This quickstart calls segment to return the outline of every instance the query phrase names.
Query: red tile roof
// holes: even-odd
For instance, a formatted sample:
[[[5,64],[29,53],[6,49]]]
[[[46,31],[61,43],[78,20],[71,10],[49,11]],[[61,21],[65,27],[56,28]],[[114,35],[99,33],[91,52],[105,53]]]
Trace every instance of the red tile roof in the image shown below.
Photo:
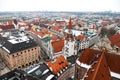
[[[62,50],[64,46],[64,40],[62,39],[57,40],[59,41],[55,41],[51,42],[53,49],[54,49],[54,53],[56,53],[62,51]]]
[[[13,25],[13,21],[9,21],[8,20],[7,25]]]
[[[14,25],[0,25],[0,27],[2,30],[6,30],[15,28]]]
[[[48,29],[44,28],[43,27],[41,32],[45,34],[48,34]]]
[[[82,40],[87,37],[83,34],[82,34],[77,36],[74,38]]]
[[[100,57],[99,57],[97,61],[99,62],[93,64],[91,69],[89,69],[88,73],[87,71],[87,76],[88,76],[90,77],[86,77],[85,80],[99,80],[97,79],[102,80],[111,80],[111,78],[109,68],[107,64],[106,59],[104,53],[104,51]]]
[[[112,53],[107,53],[105,54],[107,62],[111,71],[115,72],[120,74],[120,55],[119,55]]]
[[[40,36],[41,37],[43,37],[45,34],[42,32],[38,32],[34,30],[33,29],[32,27],[30,30],[30,31]]]
[[[52,33],[51,40],[53,40],[54,41],[58,39],[58,36],[53,34]]]
[[[65,58],[64,56],[61,56],[55,59],[57,60],[53,63],[50,61],[46,62],[46,63],[50,69],[51,67],[52,69],[52,71],[56,76],[59,71],[60,73],[60,70],[62,70],[66,67],[68,66],[68,62]]]
[[[81,54],[81,55],[78,60],[83,63],[88,64],[86,65],[91,65],[94,61],[96,59],[96,55],[101,53],[101,51],[95,50],[88,48]]]
[[[63,29],[59,26],[53,26],[51,27],[53,30],[60,31],[58,30]]]
[[[110,37],[109,36],[109,40],[111,41],[111,46],[118,45],[116,46],[120,47],[120,34],[116,34]]]
[[[79,62],[80,60],[80,63],[85,63],[83,64],[91,65],[91,67],[88,71],[87,74],[87,78],[86,76],[85,80],[99,80],[97,79],[104,80],[111,80],[110,72],[109,70],[111,70],[113,72],[120,74],[120,55],[116,55],[115,53],[108,53],[108,52],[104,50],[105,51],[102,51],[94,50],[89,48],[85,50],[78,59]]]

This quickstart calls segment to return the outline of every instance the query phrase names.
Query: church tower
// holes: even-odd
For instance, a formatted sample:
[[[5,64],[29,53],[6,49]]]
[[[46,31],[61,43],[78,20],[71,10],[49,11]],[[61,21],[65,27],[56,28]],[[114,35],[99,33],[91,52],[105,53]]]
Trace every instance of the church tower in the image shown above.
[[[65,52],[66,57],[70,57],[70,56],[78,54],[77,53],[77,51],[75,47],[75,42],[74,37],[72,33],[72,23],[71,18],[70,18],[68,26],[68,33],[67,33],[64,45],[65,45],[64,50],[64,54]]]

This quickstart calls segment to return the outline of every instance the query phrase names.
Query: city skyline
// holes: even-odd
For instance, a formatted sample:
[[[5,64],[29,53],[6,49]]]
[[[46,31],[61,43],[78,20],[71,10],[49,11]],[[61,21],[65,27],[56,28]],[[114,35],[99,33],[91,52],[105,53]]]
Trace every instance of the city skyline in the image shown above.
[[[120,7],[119,9],[120,5],[119,7],[120,0],[98,0],[100,1],[96,0],[71,0],[67,1],[69,0],[28,0],[30,1],[26,0],[1,0],[0,3],[0,12],[9,11],[70,11],[77,12],[84,11],[82,12],[87,11],[98,12],[105,11],[120,12]]]

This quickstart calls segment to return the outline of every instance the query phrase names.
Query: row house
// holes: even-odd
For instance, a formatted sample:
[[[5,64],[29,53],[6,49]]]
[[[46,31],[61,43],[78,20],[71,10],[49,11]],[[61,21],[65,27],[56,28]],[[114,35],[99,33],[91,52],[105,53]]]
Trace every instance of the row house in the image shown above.
[[[82,35],[79,35],[75,37],[76,39],[76,44],[78,48],[77,50],[79,51],[85,49],[89,47],[89,41],[85,35],[84,34],[80,34]]]

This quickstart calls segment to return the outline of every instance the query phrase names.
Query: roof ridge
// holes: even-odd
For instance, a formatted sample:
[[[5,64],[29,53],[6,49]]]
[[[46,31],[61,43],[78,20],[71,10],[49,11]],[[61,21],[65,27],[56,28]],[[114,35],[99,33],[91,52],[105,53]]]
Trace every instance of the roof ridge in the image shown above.
[[[98,63],[98,65],[95,71],[95,75],[93,76],[92,80],[95,80],[99,67],[101,62],[103,58],[104,55],[105,57],[104,53],[107,51],[104,50],[99,58]]]

